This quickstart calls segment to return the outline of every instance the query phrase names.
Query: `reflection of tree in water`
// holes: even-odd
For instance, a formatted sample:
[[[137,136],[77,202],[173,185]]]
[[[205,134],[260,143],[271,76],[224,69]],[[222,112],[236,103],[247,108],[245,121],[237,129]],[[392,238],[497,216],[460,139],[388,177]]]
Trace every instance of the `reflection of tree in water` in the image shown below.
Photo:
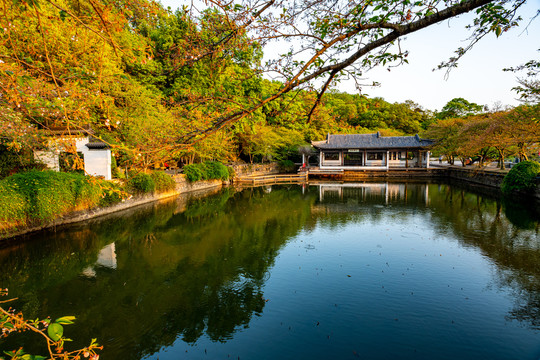
[[[441,236],[447,235],[458,239],[463,246],[478,248],[497,265],[496,281],[499,288],[512,289],[516,303],[515,307],[509,314],[507,318],[521,321],[536,329],[540,329],[540,223],[537,203],[526,203],[511,199],[500,199],[493,197],[493,191],[489,190],[481,195],[481,188],[473,192],[457,185],[401,183],[395,184],[390,183],[392,191],[382,191],[378,184],[343,187],[328,187],[321,200],[314,205],[313,212],[319,222],[332,228],[341,226],[349,222],[373,221],[378,222],[389,217],[398,220],[407,216],[412,212],[423,214]]]
[[[509,221],[520,229],[525,229],[532,230],[536,229],[537,233],[540,226],[539,218],[540,220],[540,205],[537,201],[529,199],[521,199],[517,201],[514,199],[504,196],[501,201],[504,208],[505,214]]]
[[[512,289],[516,302],[515,307],[508,315],[509,320],[515,319],[523,322],[535,329],[540,329],[540,265],[540,216],[533,211],[523,211],[527,204],[492,198],[486,195],[482,196],[456,187],[442,185],[437,188],[430,189],[430,203],[433,210],[433,221],[437,230],[442,234],[453,233],[464,246],[473,246],[479,249],[497,265],[497,285],[502,288]],[[452,202],[454,206],[447,205]]]
[[[82,325],[69,329],[69,337],[82,340],[96,337],[105,345],[104,358],[117,359],[138,359],[173,343],[179,336],[191,344],[205,334],[214,341],[225,341],[231,338],[237,329],[248,325],[253,315],[260,315],[264,307],[263,290],[265,275],[282,246],[301,229],[309,218],[311,201],[307,201],[298,187],[266,193],[257,188],[238,193],[228,189],[218,195],[193,202],[184,213],[176,213],[177,206],[173,202],[136,211],[128,217],[118,217],[105,221],[93,222],[91,226],[59,233],[63,240],[61,244],[45,239],[39,243],[29,243],[23,251],[15,251],[0,261],[14,269],[12,278],[2,277],[2,286],[10,287],[12,296],[21,296],[22,301],[34,307],[33,316],[75,314]],[[117,265],[115,270],[94,265],[94,276],[82,276],[83,269],[94,263],[101,248],[113,240],[115,244]],[[30,277],[42,272],[43,283]],[[85,243],[84,239],[90,239],[87,249],[80,245]],[[51,248],[46,252],[42,251],[44,246]]]

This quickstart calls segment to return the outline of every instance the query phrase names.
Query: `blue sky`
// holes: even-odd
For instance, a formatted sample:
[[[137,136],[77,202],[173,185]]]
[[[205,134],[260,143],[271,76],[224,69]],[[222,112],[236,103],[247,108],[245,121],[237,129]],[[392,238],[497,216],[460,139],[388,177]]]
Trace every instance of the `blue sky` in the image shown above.
[[[378,68],[366,74],[367,82],[377,81],[383,84],[377,88],[366,87],[361,91],[371,97],[376,96],[382,97],[391,102],[412,100],[428,109],[439,110],[451,99],[461,97],[473,102],[491,107],[498,101],[505,105],[518,105],[517,94],[510,89],[517,85],[515,73],[503,72],[503,68],[514,67],[533,59],[540,59],[540,17],[532,22],[526,30],[524,26],[513,29],[497,38],[494,34],[490,34],[479,42],[459,63],[458,67],[451,71],[447,80],[445,80],[445,70],[432,71],[440,62],[449,59],[458,47],[465,47],[468,42],[464,41],[470,33],[463,28],[472,18],[470,13],[465,16],[442,23],[411,35],[403,42],[410,53],[408,57],[409,63],[398,68],[393,68],[390,73],[385,69]],[[527,24],[540,8],[540,0],[527,2],[522,10],[523,24]],[[350,86],[347,90],[354,91],[354,86]]]

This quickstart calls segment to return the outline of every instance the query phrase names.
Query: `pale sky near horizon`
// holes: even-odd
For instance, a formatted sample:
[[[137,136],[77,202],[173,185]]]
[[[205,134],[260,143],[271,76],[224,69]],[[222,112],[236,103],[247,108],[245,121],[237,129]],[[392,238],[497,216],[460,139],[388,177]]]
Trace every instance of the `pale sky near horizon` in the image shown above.
[[[503,68],[514,67],[533,59],[540,59],[540,17],[536,19],[525,29],[531,18],[540,8],[540,0],[533,0],[526,3],[520,12],[523,18],[522,26],[513,29],[497,38],[494,34],[490,34],[480,41],[460,61],[457,68],[453,69],[445,81],[445,70],[431,71],[441,62],[450,58],[458,47],[464,47],[468,44],[465,40],[470,33],[464,28],[474,14],[467,14],[458,19],[453,19],[410,35],[404,42],[405,46],[410,52],[408,57],[409,63],[389,71],[383,68],[376,68],[365,75],[369,80],[383,83],[379,88],[366,88],[361,91],[371,97],[378,96],[390,102],[402,102],[409,99],[430,110],[439,110],[451,99],[461,97],[478,104],[491,106],[498,101],[505,105],[518,106],[517,94],[510,89],[518,85],[516,79],[517,73],[503,72]]]
[[[471,22],[474,14],[470,13],[430,27],[408,36],[402,43],[402,48],[409,50],[408,64],[393,68],[388,72],[386,68],[376,68],[366,73],[364,83],[369,84],[375,81],[381,83],[380,87],[362,87],[362,93],[370,97],[381,97],[390,102],[403,102],[409,99],[430,110],[439,110],[451,99],[461,97],[471,102],[491,107],[498,102],[503,106],[515,106],[519,104],[516,93],[510,89],[518,85],[516,79],[518,73],[504,72],[503,68],[514,67],[533,59],[540,59],[540,16],[529,24],[530,20],[540,8],[540,0],[529,0],[519,11],[523,18],[522,25],[496,38],[495,34],[490,34],[474,46],[472,50],[461,59],[457,67],[450,72],[449,77],[445,80],[445,70],[432,71],[441,62],[449,59],[457,48],[464,47],[469,43],[465,40],[471,33],[465,29],[465,25]],[[173,9],[188,2],[184,0],[160,0],[165,7],[169,6]],[[353,93],[359,93],[352,82],[339,84],[338,90]]]

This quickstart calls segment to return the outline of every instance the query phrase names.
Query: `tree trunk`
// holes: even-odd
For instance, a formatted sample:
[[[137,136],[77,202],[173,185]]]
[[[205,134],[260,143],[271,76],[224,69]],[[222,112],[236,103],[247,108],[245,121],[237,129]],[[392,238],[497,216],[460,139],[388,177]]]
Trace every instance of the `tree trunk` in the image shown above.
[[[518,145],[518,154],[520,161],[527,161],[528,159],[528,157],[525,150],[525,143],[521,142],[519,142]]]
[[[504,164],[504,151],[498,148],[496,148],[499,154],[499,167],[502,171],[503,170],[505,169]]]

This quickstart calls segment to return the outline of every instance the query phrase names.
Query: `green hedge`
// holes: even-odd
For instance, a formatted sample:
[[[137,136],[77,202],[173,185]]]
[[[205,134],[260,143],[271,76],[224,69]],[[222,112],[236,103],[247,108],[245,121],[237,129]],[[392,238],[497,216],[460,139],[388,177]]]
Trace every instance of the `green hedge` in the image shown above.
[[[26,204],[25,197],[19,192],[16,184],[5,181],[0,181],[0,231],[12,227],[24,224],[26,221]]]
[[[98,206],[109,206],[123,200],[127,194],[122,185],[75,173],[31,170],[19,173],[0,180],[0,233],[26,226],[45,224],[72,211],[88,209]],[[168,191],[175,188],[175,183],[172,177],[162,172],[155,172],[150,175],[146,174],[139,174],[128,181],[127,190],[133,193],[152,193],[156,191]]]
[[[120,202],[129,195],[126,193],[124,188],[120,185],[115,183],[109,182],[105,182],[102,186],[103,195],[99,203],[99,206],[104,207],[110,206]]]
[[[174,190],[176,187],[176,183],[173,178],[169,175],[162,171],[155,171],[151,173],[151,176],[155,183],[155,190],[159,192],[164,192]]]
[[[203,163],[187,165],[183,166],[183,171],[189,181],[212,180],[214,179],[219,180],[228,180],[230,175],[229,170],[226,166],[219,162],[205,162]]]
[[[193,182],[195,181],[199,181],[203,179],[203,170],[200,164],[192,164],[188,165],[183,166],[183,172],[186,176],[188,180]]]
[[[66,173],[51,171],[31,171],[19,173],[0,181],[0,198],[3,205],[0,210],[0,220],[17,223],[23,220],[28,224],[43,224],[70,211],[96,206],[103,196],[100,180],[93,178],[88,178],[76,173]]]
[[[136,194],[152,193],[156,190],[156,185],[152,176],[148,174],[141,173],[131,177],[128,181],[128,189],[132,192]]]
[[[146,174],[142,173],[136,175],[130,178],[128,182],[128,189],[132,192],[137,194],[141,194],[157,192],[163,192],[167,191],[174,190],[176,186],[174,179],[169,175],[161,171],[155,171],[150,174]]]
[[[514,165],[503,180],[501,188],[504,194],[509,194],[515,192],[532,191],[536,186],[536,179],[540,172],[540,163],[533,161],[524,161]]]

